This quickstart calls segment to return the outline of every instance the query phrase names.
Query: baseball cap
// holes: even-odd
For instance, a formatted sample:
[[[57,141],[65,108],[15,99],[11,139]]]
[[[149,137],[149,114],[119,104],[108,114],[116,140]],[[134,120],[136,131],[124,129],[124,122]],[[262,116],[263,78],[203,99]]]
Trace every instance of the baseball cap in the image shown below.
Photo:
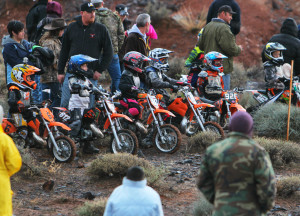
[[[231,14],[236,14],[236,11],[235,13],[229,5],[224,5],[222,6],[218,9],[218,14],[224,11],[225,12],[229,12]]]
[[[84,3],[81,5],[81,11],[85,11],[90,12],[97,10],[96,9],[93,4],[94,3],[88,2]]]
[[[127,16],[129,15],[128,10],[128,8],[123,4],[118,4],[116,7],[116,11],[118,11],[118,13],[122,16],[128,15]]]
[[[91,0],[91,3],[95,4],[96,3],[102,3],[104,1],[102,0]]]

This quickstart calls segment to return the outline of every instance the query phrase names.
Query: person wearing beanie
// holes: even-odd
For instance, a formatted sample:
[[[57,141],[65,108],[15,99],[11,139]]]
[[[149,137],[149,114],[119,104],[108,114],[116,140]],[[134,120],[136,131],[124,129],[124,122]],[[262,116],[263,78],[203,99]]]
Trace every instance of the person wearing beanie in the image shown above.
[[[148,216],[164,216],[160,197],[158,193],[153,189],[147,185],[144,172],[142,168],[138,166],[135,166],[128,169],[127,174],[123,179],[122,185],[116,188],[113,192],[109,198],[105,209],[104,216],[135,216],[139,215]]]
[[[275,185],[275,174],[268,154],[264,148],[251,139],[253,132],[253,118],[246,112],[235,112],[232,117],[229,126],[229,133],[228,138],[219,142],[213,144],[207,148],[206,153],[200,168],[200,173],[197,180],[197,187],[214,206],[213,215],[263,215],[274,206],[276,190]]]

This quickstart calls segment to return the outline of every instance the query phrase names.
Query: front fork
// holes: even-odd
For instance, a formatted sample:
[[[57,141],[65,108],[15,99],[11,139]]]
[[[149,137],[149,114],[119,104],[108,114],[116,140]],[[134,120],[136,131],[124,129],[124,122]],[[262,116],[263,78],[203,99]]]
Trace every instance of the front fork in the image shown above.
[[[200,109],[199,107],[196,111],[194,108],[192,104],[188,101],[189,103],[189,105],[193,112],[195,117],[196,117],[196,119],[198,123],[201,128],[202,131],[206,131],[206,129],[204,127],[203,122],[204,124],[204,119],[201,113]]]
[[[58,146],[52,132],[49,127],[45,119],[43,117],[42,119],[44,124],[47,130],[50,137],[51,141],[54,146],[56,150],[60,155],[61,151],[61,150]],[[51,146],[48,147],[51,149]]]
[[[117,121],[112,121],[110,114],[108,114],[108,116],[110,123],[112,131],[117,143],[118,148],[121,149],[122,147],[121,148],[121,143],[117,134],[117,131],[121,129],[121,128],[118,121],[116,120]]]
[[[150,106],[150,110],[153,117],[153,121],[158,131],[159,136],[162,143],[165,143],[165,140],[163,136],[162,132],[160,128],[160,126],[164,124],[163,120],[160,113],[157,114],[158,118],[158,120],[156,117],[152,108]]]

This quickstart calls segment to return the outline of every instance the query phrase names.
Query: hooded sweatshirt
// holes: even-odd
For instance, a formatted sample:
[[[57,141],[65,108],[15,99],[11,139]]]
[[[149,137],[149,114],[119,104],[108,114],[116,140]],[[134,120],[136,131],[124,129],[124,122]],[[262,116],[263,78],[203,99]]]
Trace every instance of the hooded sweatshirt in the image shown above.
[[[127,53],[131,51],[136,51],[146,56],[148,56],[148,53],[149,49],[147,44],[146,43],[146,35],[142,34],[138,27],[137,28],[136,23],[128,32],[128,37],[125,42],[126,43],[125,48],[125,53]]]
[[[121,48],[124,41],[125,36],[122,22],[118,15],[114,13],[110,10],[106,8],[101,8],[96,11],[96,16],[95,21],[105,25],[108,30],[109,31],[113,47],[114,53],[115,54],[117,54]]]
[[[285,63],[291,64],[291,60],[294,60],[294,75],[300,75],[300,40],[296,37],[298,37],[298,28],[296,23],[294,19],[292,18],[287,18],[283,23],[279,34],[274,35],[269,41],[270,42],[278,42],[281,44],[287,49],[283,51],[284,64]],[[264,50],[266,49],[263,49],[262,56],[263,63],[267,60],[264,55]]]

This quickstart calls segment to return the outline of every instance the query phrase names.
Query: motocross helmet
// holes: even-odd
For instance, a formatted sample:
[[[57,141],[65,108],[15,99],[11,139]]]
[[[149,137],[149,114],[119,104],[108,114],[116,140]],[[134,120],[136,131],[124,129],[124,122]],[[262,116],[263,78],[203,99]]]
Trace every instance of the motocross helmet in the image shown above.
[[[282,53],[283,50],[286,50],[286,48],[281,44],[277,42],[269,42],[271,43],[267,43],[265,49],[264,54],[266,58],[267,59],[277,65],[280,65],[284,63],[284,61]],[[280,56],[277,58],[275,58],[272,53],[276,51],[280,51]]]
[[[93,71],[90,69],[88,69],[88,71],[81,69],[81,65],[90,63],[99,60],[94,58],[93,58],[89,56],[81,54],[79,54],[77,55],[71,56],[71,57],[68,64],[68,72],[75,75],[82,77],[92,78],[93,76]]]
[[[11,74],[11,78],[13,81],[14,82],[27,86],[33,89],[36,89],[37,85],[35,81],[34,80],[34,75],[35,73],[40,71],[40,69],[30,65],[26,64],[18,64],[12,68]]]
[[[54,54],[52,50],[47,47],[43,47],[35,45],[32,48],[32,53],[35,57],[39,58],[43,66],[49,66],[53,64],[54,60]]]
[[[132,72],[142,73],[143,63],[145,62],[149,62],[151,59],[138,52],[134,51],[133,51],[126,53],[123,58],[124,66],[124,67]]]
[[[223,70],[223,65],[222,61],[224,58],[228,58],[228,57],[218,52],[213,51],[208,53],[204,56],[204,63],[211,69],[215,71],[222,72]]]
[[[156,48],[152,50],[151,49],[149,56],[149,57],[152,61],[151,60],[151,65],[155,68],[161,71],[162,72],[168,72],[169,68],[168,57],[169,59],[169,53],[173,53],[174,52],[166,49],[160,48]]]

